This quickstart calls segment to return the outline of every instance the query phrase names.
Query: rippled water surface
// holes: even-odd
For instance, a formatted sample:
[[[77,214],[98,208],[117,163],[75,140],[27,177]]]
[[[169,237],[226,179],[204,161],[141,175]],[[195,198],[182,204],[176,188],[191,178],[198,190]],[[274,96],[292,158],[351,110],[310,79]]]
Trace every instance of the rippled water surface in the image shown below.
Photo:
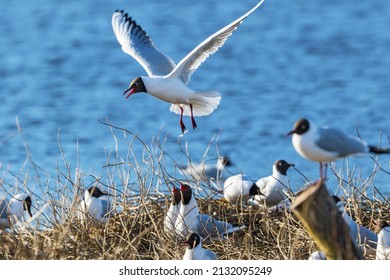
[[[15,0],[0,4],[0,171],[5,181],[4,188],[9,188],[15,175],[22,180],[26,174],[41,173],[27,159],[26,144],[30,150],[32,162],[55,178],[59,170],[65,174],[63,155],[73,171],[77,166],[88,174],[101,175],[110,153],[114,151],[116,143],[109,127],[97,121],[106,121],[135,133],[149,146],[156,137],[160,137],[165,151],[178,163],[187,163],[187,158],[180,148],[187,147],[192,161],[200,161],[211,143],[205,159],[210,160],[218,153],[229,155],[235,164],[231,172],[243,171],[254,178],[270,174],[272,162],[281,158],[294,163],[301,172],[312,179],[318,178],[318,165],[302,159],[295,151],[286,135],[296,120],[302,117],[310,117],[319,125],[335,125],[354,135],[358,133],[366,142],[389,146],[390,126],[390,16],[390,2],[382,0],[364,1],[265,1],[263,5],[246,19],[220,50],[206,61],[192,76],[189,86],[197,90],[219,90],[222,95],[221,105],[211,116],[197,118],[198,128],[180,137],[179,116],[169,112],[169,105],[146,94],[136,94],[127,100],[121,95],[132,79],[145,73],[138,63],[122,51],[111,29],[111,15],[117,9],[124,9],[147,31],[159,48],[177,62],[204,39],[251,8],[257,1],[194,1],[187,3],[178,0],[120,1],[87,0],[53,1],[30,1]],[[365,178],[371,173],[375,163],[368,156],[348,161]],[[382,192],[388,193],[390,176],[383,171],[378,171],[374,183]],[[114,130],[124,158],[128,147],[120,131]],[[303,179],[294,169],[291,173],[293,187],[302,185]],[[389,156],[380,156],[379,163],[389,173]],[[166,168],[174,174],[173,162],[169,161]],[[136,141],[134,151],[142,150],[142,144]],[[343,168],[343,161],[337,161],[336,168]],[[190,127],[189,118],[185,118],[186,126]],[[22,132],[18,132],[17,119]],[[51,178],[47,184],[55,184]],[[332,177],[330,183],[337,184]]]

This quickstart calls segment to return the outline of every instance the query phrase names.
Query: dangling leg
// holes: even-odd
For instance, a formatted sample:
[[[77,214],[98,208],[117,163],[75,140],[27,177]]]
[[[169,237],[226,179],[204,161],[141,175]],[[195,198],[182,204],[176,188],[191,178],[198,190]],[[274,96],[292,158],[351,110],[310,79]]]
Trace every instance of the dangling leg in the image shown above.
[[[180,117],[180,124],[182,132],[183,133],[185,132],[186,128],[183,121],[183,109],[184,108],[180,107],[181,112]]]
[[[322,162],[318,163],[320,164],[320,179],[323,179],[323,163]]]
[[[192,125],[193,129],[197,128],[197,127],[193,114],[193,107],[191,103],[190,105],[191,117]]]

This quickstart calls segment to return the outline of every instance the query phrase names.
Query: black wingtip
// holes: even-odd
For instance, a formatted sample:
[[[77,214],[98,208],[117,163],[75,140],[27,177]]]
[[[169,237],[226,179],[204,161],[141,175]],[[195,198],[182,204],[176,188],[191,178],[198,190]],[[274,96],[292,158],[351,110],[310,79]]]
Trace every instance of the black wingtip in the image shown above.
[[[336,204],[341,201],[339,197],[335,195],[333,195],[332,198]]]
[[[388,148],[380,148],[373,146],[369,146],[369,151],[370,153],[381,154],[385,154],[390,153],[390,149]]]

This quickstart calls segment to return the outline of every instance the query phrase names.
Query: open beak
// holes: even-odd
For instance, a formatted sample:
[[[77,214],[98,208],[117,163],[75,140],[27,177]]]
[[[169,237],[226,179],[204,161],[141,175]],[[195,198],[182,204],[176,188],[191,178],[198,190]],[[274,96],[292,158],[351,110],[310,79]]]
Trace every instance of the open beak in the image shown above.
[[[180,190],[183,192],[187,190],[187,188],[181,181],[180,183],[181,185]]]
[[[135,86],[133,89],[133,87],[129,87],[123,94],[124,95],[128,93],[127,97],[126,98],[127,100],[130,96],[131,95],[135,92],[135,89],[136,91]]]

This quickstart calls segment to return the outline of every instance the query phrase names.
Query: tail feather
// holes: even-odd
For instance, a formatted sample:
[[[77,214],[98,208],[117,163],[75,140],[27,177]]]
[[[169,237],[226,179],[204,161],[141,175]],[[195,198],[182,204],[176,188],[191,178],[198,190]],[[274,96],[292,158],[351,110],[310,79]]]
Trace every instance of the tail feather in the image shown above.
[[[390,153],[390,149],[388,148],[380,148],[373,146],[369,146],[369,152],[372,153],[379,154],[383,154]]]
[[[193,107],[193,116],[203,116],[211,114],[218,106],[220,102],[221,98],[220,93],[216,91],[211,91],[209,92],[195,92],[192,99],[190,99],[190,103]],[[177,114],[181,113],[180,107],[184,108],[183,109],[183,115],[187,116],[191,116],[190,106],[186,104],[172,104],[169,110]]]

